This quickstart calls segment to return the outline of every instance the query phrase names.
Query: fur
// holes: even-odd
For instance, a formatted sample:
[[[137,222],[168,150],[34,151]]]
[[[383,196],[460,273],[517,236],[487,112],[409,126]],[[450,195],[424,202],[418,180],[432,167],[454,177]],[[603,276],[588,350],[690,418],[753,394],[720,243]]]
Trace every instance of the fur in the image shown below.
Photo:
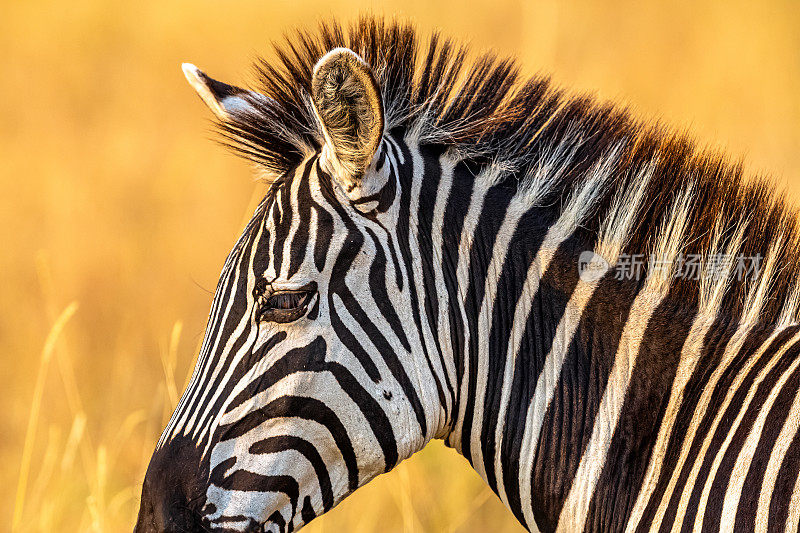
[[[587,241],[602,230],[615,241],[622,238],[603,224],[629,230],[622,241],[609,244],[614,253],[641,254],[656,250],[663,233],[652,229],[669,227],[675,201],[691,190],[689,203],[681,207],[682,253],[704,256],[730,249],[743,256],[771,257],[775,269],[767,284],[731,281],[715,292],[719,304],[735,318],[754,318],[746,306],[756,303],[759,320],[793,322],[796,317],[800,257],[797,252],[800,241],[795,212],[765,177],[746,176],[741,162],[733,162],[716,151],[698,148],[688,135],[632,116],[628,110],[584,96],[569,95],[542,76],[521,80],[516,62],[487,53],[471,60],[468,48],[434,34],[423,40],[409,24],[365,16],[346,29],[337,22],[322,22],[316,32],[297,31],[274,48],[278,61],[259,60],[255,66],[257,78],[252,90],[270,97],[248,96],[250,106],[233,112],[219,124],[227,144],[262,167],[269,181],[283,176],[310,154],[323,148],[324,135],[311,103],[313,67],[328,51],[342,46],[354,50],[371,68],[380,87],[387,130],[410,138],[421,145],[447,149],[469,163],[476,174],[489,165],[505,169],[502,180],[523,194],[535,195],[538,205],[566,204],[590,173],[613,157],[613,176],[593,198],[594,214],[581,223]],[[701,293],[701,281],[678,278],[675,294],[693,303],[709,295]],[[620,219],[613,211],[622,208],[619,198],[632,196],[639,207],[634,221]]]

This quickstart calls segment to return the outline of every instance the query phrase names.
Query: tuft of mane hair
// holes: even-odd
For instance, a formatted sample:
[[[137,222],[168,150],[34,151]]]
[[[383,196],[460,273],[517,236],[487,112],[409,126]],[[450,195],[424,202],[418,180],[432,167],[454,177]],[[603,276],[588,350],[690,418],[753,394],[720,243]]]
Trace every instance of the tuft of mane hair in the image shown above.
[[[218,125],[227,145],[257,164],[270,182],[280,178],[322,147],[323,136],[310,102],[313,67],[328,51],[344,46],[356,52],[375,73],[382,96],[387,131],[426,146],[435,146],[455,154],[475,175],[490,165],[505,170],[501,184],[536,196],[537,205],[562,207],[571,193],[592,170],[604,165],[611,176],[597,196],[592,215],[577,229],[579,240],[595,244],[603,226],[618,217],[622,199],[635,194],[639,208],[623,243],[599,243],[630,255],[652,252],[658,246],[659,228],[668,227],[676,211],[685,219],[681,253],[703,258],[702,269],[713,274],[715,254],[761,258],[762,264],[770,260],[769,279],[732,280],[730,267],[717,268],[729,277],[717,283],[676,277],[670,292],[692,312],[702,312],[704,305],[723,306],[731,323],[751,317],[747,307],[758,306],[758,322],[795,322],[800,300],[800,236],[796,214],[770,181],[759,175],[745,179],[742,161],[732,162],[717,151],[696,147],[692,138],[660,124],[637,119],[626,109],[582,95],[571,95],[552,84],[546,75],[521,80],[516,61],[489,53],[472,58],[467,47],[435,33],[422,40],[411,24],[363,16],[346,29],[336,21],[322,22],[316,32],[299,30],[274,47],[278,62],[257,61],[254,91],[270,98],[247,96],[250,106],[234,112]],[[677,211],[672,206],[681,197],[690,203]],[[760,294],[754,305],[752,294]]]

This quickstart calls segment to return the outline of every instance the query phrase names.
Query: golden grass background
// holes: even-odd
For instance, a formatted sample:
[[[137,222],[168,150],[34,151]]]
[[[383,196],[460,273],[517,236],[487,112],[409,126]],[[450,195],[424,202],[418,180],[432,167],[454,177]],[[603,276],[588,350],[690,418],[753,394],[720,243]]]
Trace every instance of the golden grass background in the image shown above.
[[[800,188],[800,9],[794,1],[661,2],[577,1],[566,3],[515,0],[366,2],[362,1],[143,1],[137,2],[12,0],[4,2],[0,22],[0,245],[0,348],[2,430],[0,443],[0,530],[11,530],[15,514],[18,532],[130,531],[137,508],[139,488],[149,454],[180,393],[201,337],[219,269],[260,192],[247,165],[210,141],[209,114],[185,82],[178,63],[189,60],[224,81],[243,82],[254,54],[269,52],[269,42],[291,28],[333,14],[347,20],[364,11],[410,17],[424,30],[435,29],[519,57],[528,73],[547,69],[563,84],[631,103],[644,113],[692,129],[700,139],[720,143],[736,155],[746,155],[752,169],[770,171],[794,198]],[[438,443],[362,490],[310,527],[309,531],[520,531],[514,520],[460,457]]]

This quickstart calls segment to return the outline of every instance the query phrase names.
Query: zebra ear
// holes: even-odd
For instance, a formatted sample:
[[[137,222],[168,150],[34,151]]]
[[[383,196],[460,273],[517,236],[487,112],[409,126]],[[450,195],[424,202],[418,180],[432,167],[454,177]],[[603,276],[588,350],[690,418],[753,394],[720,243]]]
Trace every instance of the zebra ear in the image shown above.
[[[352,50],[345,48],[336,48],[327,53],[315,65],[312,80],[312,96],[313,106],[323,130],[325,141],[322,157],[332,171],[345,181],[348,192],[357,185],[379,148],[384,128],[384,111],[379,85],[371,68]]]
[[[219,120],[227,120],[232,113],[245,112],[253,108],[248,101],[248,97],[262,99],[267,99],[263,95],[221,82],[211,78],[191,63],[182,63],[182,69],[187,80],[197,93]]]

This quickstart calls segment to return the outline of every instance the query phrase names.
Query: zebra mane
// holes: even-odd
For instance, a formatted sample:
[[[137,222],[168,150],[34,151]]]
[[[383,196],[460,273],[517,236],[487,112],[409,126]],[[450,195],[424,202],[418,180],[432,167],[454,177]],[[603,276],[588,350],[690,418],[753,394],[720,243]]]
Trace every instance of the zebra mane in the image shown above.
[[[734,318],[749,318],[755,308],[759,320],[796,321],[800,292],[796,281],[800,275],[800,234],[795,213],[770,181],[760,175],[746,180],[741,161],[730,161],[718,151],[697,147],[690,135],[633,117],[628,110],[609,103],[599,103],[588,95],[572,95],[553,85],[545,75],[522,80],[516,61],[489,53],[473,57],[467,47],[435,33],[423,40],[410,24],[364,16],[346,29],[337,22],[322,22],[316,32],[298,31],[275,46],[276,62],[260,59],[255,63],[256,82],[251,89],[268,97],[247,97],[251,109],[234,113],[218,126],[226,144],[261,167],[268,182],[279,178],[322,147],[323,137],[310,104],[311,80],[314,64],[330,49],[347,46],[361,56],[375,73],[382,91],[387,128],[419,143],[447,150],[476,174],[487,168],[502,169],[503,183],[535,198],[539,205],[563,205],[598,167],[611,176],[593,198],[592,214],[576,230],[590,242],[601,236],[601,248],[613,248],[616,254],[639,254],[659,249],[659,240],[681,217],[681,246],[667,248],[703,258],[703,268],[708,269],[715,253],[760,258],[767,264],[759,278],[737,282],[727,270],[721,280],[676,280],[670,292],[700,308],[724,306]],[[635,217],[620,214],[631,209],[629,198],[636,198]],[[613,235],[613,228],[624,228],[624,235]]]

